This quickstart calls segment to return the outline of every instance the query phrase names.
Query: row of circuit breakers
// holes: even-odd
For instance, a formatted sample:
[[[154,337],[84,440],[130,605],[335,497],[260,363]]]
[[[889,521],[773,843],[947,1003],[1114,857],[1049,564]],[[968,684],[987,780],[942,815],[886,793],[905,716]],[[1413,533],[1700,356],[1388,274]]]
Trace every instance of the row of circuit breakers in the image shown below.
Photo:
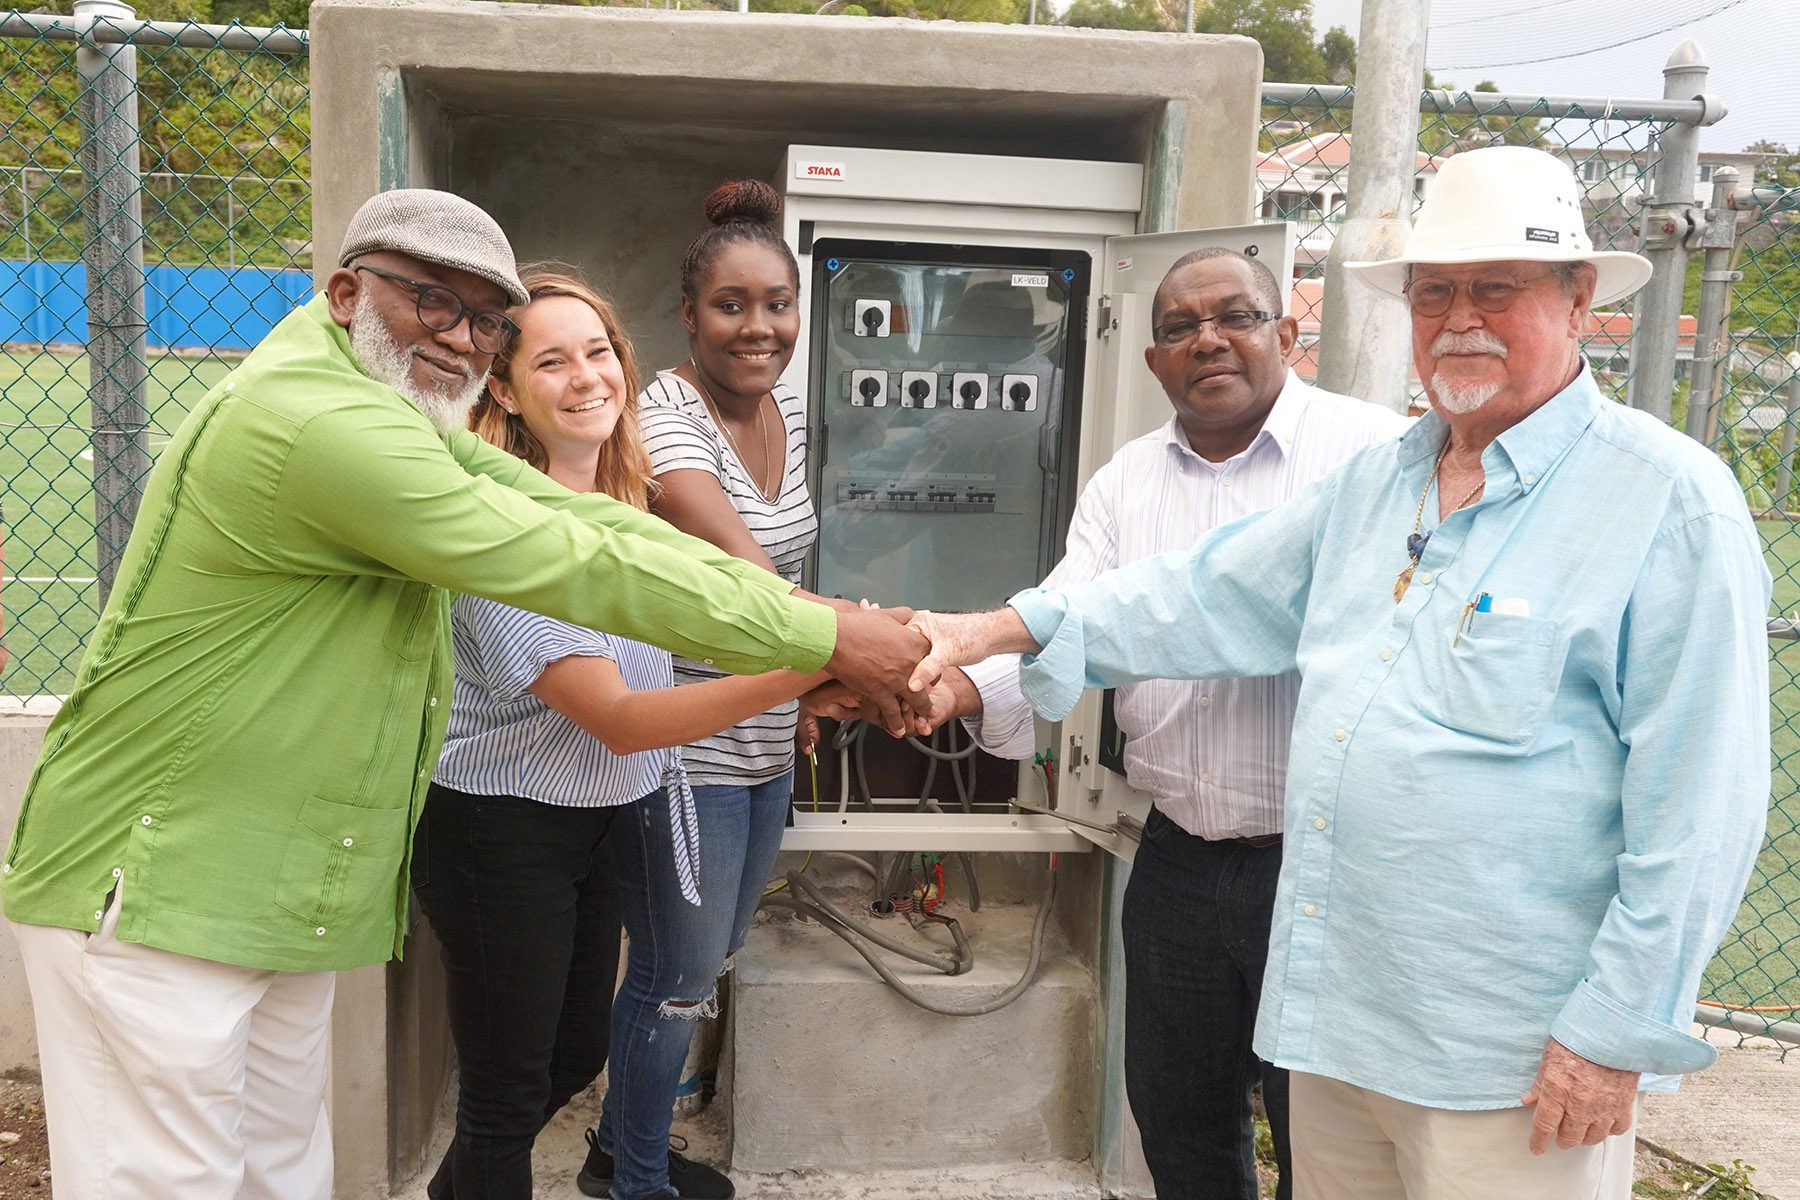
[[[945,390],[945,372],[913,370],[899,372],[897,396],[892,389],[892,372],[882,369],[863,369],[849,373],[849,401],[853,406],[884,407],[895,399],[901,407],[936,408],[946,398],[950,408],[976,410],[989,408],[991,398],[997,398],[999,408],[1007,411],[1032,412],[1037,409],[1039,381],[1037,375],[1021,373],[1000,375],[997,386],[993,376],[978,371],[949,372],[947,396]],[[850,313],[852,332],[859,337],[886,337],[893,331],[891,300],[856,299]]]
[[[1034,374],[1003,374],[996,387],[993,376],[980,372],[955,372],[948,374],[948,407],[959,409],[987,409],[990,405],[990,397],[997,395],[999,408],[1007,411],[1032,412],[1037,409],[1039,381]],[[898,404],[903,407],[936,408],[944,397],[945,372],[908,370],[899,373]],[[849,372],[849,401],[854,406],[885,407],[891,400],[891,373],[883,369],[860,369]]]

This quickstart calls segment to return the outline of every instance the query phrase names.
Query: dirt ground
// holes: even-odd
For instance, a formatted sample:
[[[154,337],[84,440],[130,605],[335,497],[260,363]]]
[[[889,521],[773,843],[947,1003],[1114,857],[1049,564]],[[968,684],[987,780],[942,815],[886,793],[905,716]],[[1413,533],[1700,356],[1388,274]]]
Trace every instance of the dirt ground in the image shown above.
[[[49,1154],[42,1104],[42,1091],[35,1078],[0,1078],[0,1200],[48,1196],[50,1179]],[[1673,1200],[1694,1195],[1696,1188],[1708,1182],[1711,1176],[1685,1163],[1661,1155],[1640,1143],[1637,1152],[1637,1181],[1633,1194],[1645,1200]],[[1748,1200],[1756,1194],[1720,1181],[1704,1193],[1719,1200]],[[1273,1174],[1259,1162],[1266,1197],[1274,1195]]]
[[[48,1145],[43,1116],[41,1088],[33,1078],[0,1078],[0,1198],[48,1195],[50,1174]]]

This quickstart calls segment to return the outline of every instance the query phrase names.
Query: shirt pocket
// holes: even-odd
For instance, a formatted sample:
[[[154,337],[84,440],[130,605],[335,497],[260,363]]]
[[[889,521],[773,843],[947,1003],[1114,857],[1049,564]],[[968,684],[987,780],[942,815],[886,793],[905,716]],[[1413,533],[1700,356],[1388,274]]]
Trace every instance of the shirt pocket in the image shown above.
[[[1523,745],[1531,741],[1550,709],[1566,648],[1554,620],[1505,614],[1471,613],[1459,636],[1446,646],[1438,679],[1426,679],[1428,708],[1438,722],[1450,728],[1508,744]]]
[[[345,804],[315,796],[304,802],[285,846],[275,892],[276,904],[309,924],[327,928],[343,916],[357,917],[377,909],[392,909],[402,857],[398,843],[407,833],[409,814],[408,808],[381,809]]]

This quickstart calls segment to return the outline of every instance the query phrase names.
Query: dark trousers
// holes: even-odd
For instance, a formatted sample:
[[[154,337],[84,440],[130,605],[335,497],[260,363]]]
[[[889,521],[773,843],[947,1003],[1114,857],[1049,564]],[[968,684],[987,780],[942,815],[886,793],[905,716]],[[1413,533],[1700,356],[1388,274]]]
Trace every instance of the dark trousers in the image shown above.
[[[1251,1046],[1264,969],[1281,854],[1279,843],[1259,849],[1240,842],[1210,842],[1188,834],[1158,810],[1151,811],[1127,884],[1121,916],[1126,973],[1125,1070],[1128,1095],[1159,1200],[1257,1200],[1251,1090],[1260,1080],[1280,1171],[1280,1200],[1292,1196],[1288,1130],[1288,1074],[1257,1059]]]
[[[550,1117],[597,1077],[607,1060],[612,999],[620,947],[620,927],[603,843],[618,808],[564,808],[519,798],[469,795],[433,784],[414,839],[414,892],[442,948],[448,983],[448,1014],[460,1069],[455,1138],[427,1189],[431,1200],[523,1200],[532,1196],[531,1151],[535,1137]]]

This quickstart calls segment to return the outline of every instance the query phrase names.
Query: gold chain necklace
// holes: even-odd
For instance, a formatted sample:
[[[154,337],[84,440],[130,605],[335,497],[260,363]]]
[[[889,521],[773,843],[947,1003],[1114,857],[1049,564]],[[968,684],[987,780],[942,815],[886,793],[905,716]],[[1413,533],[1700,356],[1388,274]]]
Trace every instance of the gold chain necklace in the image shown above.
[[[772,438],[768,432],[767,407],[758,401],[759,431],[762,435],[764,472],[761,480],[752,478],[752,483],[765,502],[772,502],[779,491],[781,480],[776,474]],[[716,424],[725,435],[741,464],[749,471],[748,459],[723,417],[719,408],[706,387],[696,362],[690,357],[690,366],[694,374],[696,386]],[[772,392],[767,397],[772,400]]]
[[[1408,589],[1431,536],[1430,532],[1421,532],[1423,511],[1433,483],[1437,479],[1449,448],[1449,439],[1446,438],[1420,496],[1412,529],[1407,538],[1406,545],[1409,561],[1406,567],[1398,574],[1393,588],[1395,602],[1399,604]],[[1485,475],[1449,512],[1454,513],[1469,504],[1485,485]]]

